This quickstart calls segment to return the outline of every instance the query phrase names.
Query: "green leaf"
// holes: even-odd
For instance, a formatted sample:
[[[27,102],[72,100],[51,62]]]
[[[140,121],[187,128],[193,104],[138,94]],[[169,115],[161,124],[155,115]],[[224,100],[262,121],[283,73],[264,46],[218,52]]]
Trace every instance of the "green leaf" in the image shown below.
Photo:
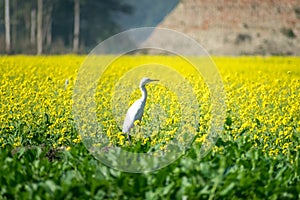
[[[220,195],[223,196],[227,195],[235,186],[235,183],[230,183],[227,187],[220,192]]]
[[[47,185],[48,187],[49,188],[51,192],[55,192],[59,187],[51,180],[47,180],[45,183],[46,187]]]

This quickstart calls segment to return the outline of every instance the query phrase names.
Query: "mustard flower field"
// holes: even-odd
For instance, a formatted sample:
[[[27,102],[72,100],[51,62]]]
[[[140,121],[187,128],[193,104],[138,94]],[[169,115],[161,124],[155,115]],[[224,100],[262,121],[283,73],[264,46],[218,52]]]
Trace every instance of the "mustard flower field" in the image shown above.
[[[126,56],[117,60],[112,68],[106,71],[105,78],[101,80],[95,95],[97,101],[97,115],[102,128],[102,132],[108,139],[108,145],[114,145],[130,151],[139,152],[146,152],[157,149],[163,151],[172,140],[178,140],[176,133],[181,128],[189,130],[188,124],[180,128],[182,119],[186,117],[180,107],[180,100],[175,93],[159,83],[147,86],[148,98],[143,119],[137,123],[132,132],[131,144],[120,130],[127,109],[140,95],[137,81],[136,90],[130,94],[116,96],[113,89],[125,70],[129,70],[131,66],[141,65],[145,60],[152,61],[159,60],[166,65],[171,66],[191,83],[198,105],[197,127],[191,147],[178,159],[168,166],[151,173],[133,174],[115,170],[103,164],[95,158],[83,144],[83,139],[79,133],[72,112],[74,88],[78,71],[86,56],[66,55],[68,56],[0,56],[0,199],[300,199],[300,171],[299,164],[300,138],[300,57],[212,57],[223,80],[226,97],[226,113],[223,130],[211,151],[204,157],[199,156],[199,151],[210,130],[211,110],[210,95],[205,83],[201,78],[195,78],[195,72],[187,68],[184,63],[171,56]],[[158,117],[155,111],[158,104],[163,108]],[[178,86],[179,91],[182,86],[179,80],[173,80]],[[146,138],[142,133],[146,130],[150,133]],[[118,107],[117,102],[126,103]],[[99,147],[100,143],[93,146]]]

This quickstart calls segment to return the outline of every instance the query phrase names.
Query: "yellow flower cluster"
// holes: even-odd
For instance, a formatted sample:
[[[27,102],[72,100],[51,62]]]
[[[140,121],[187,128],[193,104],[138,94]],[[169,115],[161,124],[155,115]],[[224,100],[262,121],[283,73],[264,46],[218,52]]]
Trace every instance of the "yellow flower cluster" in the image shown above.
[[[161,83],[170,83],[170,87],[159,83],[147,85],[148,98],[143,119],[132,129],[132,143],[137,143],[147,147],[145,151],[156,146],[162,151],[175,140],[183,143],[186,138],[182,132],[192,131],[196,138],[196,143],[202,143],[205,139],[210,128],[211,114],[210,94],[205,83],[194,68],[190,67],[187,62],[174,56],[124,56],[114,61],[105,71],[97,87],[95,98],[97,102],[97,116],[102,132],[89,135],[98,139],[101,134],[108,139],[111,144],[127,147],[132,145],[127,140],[127,136],[121,133],[120,129],[127,110],[132,103],[141,96],[138,86],[140,78],[145,76],[162,79]],[[272,57],[268,58],[254,57],[245,57],[233,58],[223,57],[214,59],[222,76],[226,92],[227,116],[224,125],[224,138],[235,140],[242,138],[250,138],[256,147],[262,148],[266,155],[273,156],[284,155],[293,158],[294,152],[300,148],[299,142],[300,130],[300,107],[299,103],[300,95],[300,58],[286,57]],[[79,136],[74,123],[72,113],[72,95],[78,69],[84,60],[83,56],[60,56],[38,57],[24,56],[0,57],[0,147],[10,145],[15,147],[26,145],[45,143],[54,147],[63,146],[68,146],[72,143],[80,143],[83,138]],[[188,107],[188,102],[184,102],[184,94],[180,95],[171,89],[190,91],[184,84],[185,80],[193,87],[192,94],[197,98],[198,108],[198,114],[190,118],[196,117],[198,123],[189,125],[183,122],[190,122],[185,113],[193,113],[183,109]],[[146,71],[143,65],[157,63],[173,68],[165,71],[159,65],[156,69],[162,72]],[[125,81],[133,70],[137,70],[135,83]],[[175,70],[182,76],[182,80],[177,77],[170,70]],[[89,130],[89,124],[84,124],[82,129]],[[118,80],[123,80],[123,84],[118,86]],[[134,67],[140,66],[140,72]],[[120,96],[116,92],[124,92]]]
[[[74,130],[73,122],[71,113],[72,93],[76,71],[83,60],[83,57],[73,56],[51,56],[51,58],[45,57],[17,56],[4,57],[0,57],[0,146],[4,147],[8,145],[16,147],[23,145],[46,144],[54,147],[71,144],[72,138],[77,138],[77,134]]]
[[[264,152],[271,156],[285,155],[293,159],[299,145],[300,109],[300,59],[293,57],[269,57],[265,58],[257,57],[242,57],[233,59],[229,58],[219,58],[215,60],[220,68],[226,89],[228,114],[225,129],[225,134],[230,135],[235,139],[242,137],[250,137],[253,141],[255,147],[262,147]]]

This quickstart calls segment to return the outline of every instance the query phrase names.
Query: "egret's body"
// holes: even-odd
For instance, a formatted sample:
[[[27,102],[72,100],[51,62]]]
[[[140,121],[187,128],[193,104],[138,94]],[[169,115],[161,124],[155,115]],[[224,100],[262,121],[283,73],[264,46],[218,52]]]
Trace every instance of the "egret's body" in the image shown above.
[[[154,81],[158,81],[159,80],[154,80],[147,78],[143,78],[140,83],[140,89],[142,93],[142,97],[133,103],[128,110],[123,124],[122,132],[126,134],[127,134],[129,140],[129,134],[132,127],[133,129],[134,123],[134,122],[138,120],[141,121],[144,111],[145,103],[146,105],[147,95],[146,84]]]

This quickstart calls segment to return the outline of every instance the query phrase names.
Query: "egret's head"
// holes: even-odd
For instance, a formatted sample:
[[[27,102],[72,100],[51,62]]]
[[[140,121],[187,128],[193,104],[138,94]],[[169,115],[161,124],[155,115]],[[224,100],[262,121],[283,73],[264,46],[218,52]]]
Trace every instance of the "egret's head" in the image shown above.
[[[140,83],[140,86],[144,86],[148,83],[156,81],[160,81],[159,80],[147,78],[146,77],[142,78],[142,79]]]

